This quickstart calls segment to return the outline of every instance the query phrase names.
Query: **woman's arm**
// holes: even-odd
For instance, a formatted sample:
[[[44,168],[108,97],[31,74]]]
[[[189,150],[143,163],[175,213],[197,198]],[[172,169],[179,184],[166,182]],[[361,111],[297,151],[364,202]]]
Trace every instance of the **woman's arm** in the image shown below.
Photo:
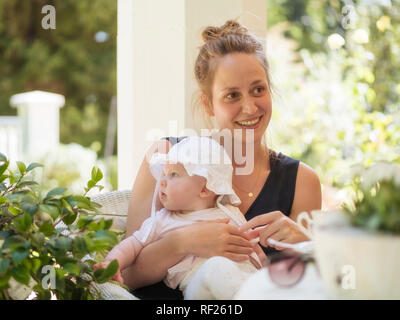
[[[211,221],[199,222],[183,227],[170,232],[165,236],[159,240],[150,244],[143,248],[133,264],[122,273],[125,284],[132,288],[137,288],[155,283],[164,279],[169,268],[176,264],[186,256],[192,254],[200,257],[207,258],[214,256],[223,256],[237,262],[248,260],[250,255],[254,250],[253,245],[237,227],[228,224],[229,218]]]

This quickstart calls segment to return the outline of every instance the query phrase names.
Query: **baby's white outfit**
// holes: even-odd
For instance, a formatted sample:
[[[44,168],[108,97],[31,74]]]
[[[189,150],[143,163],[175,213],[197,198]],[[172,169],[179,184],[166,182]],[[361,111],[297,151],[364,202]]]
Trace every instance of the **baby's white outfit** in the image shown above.
[[[240,210],[234,206],[227,204],[224,207],[230,211],[230,218],[225,212],[218,207],[195,211],[189,213],[171,212],[164,208],[156,212],[156,214],[146,219],[139,230],[133,233],[129,239],[135,248],[135,252],[139,252],[142,248],[152,242],[156,241],[164,236],[170,231],[196,222],[223,219],[229,217],[230,219],[229,223],[238,227],[238,222],[241,223],[247,222]],[[174,289],[179,285],[179,289],[185,293],[186,287],[193,276],[207,259],[201,258],[193,255],[189,255],[169,269],[166,277],[164,281],[166,285]],[[241,270],[249,273],[258,270],[249,260],[239,264]],[[258,256],[253,256],[254,259],[259,263]]]
[[[125,247],[133,249],[136,255],[144,246],[161,238],[170,231],[200,221],[204,221],[229,218],[231,224],[238,227],[247,221],[237,207],[241,202],[232,187],[232,179],[233,169],[231,160],[223,147],[215,140],[209,137],[189,136],[173,146],[167,154],[159,153],[154,153],[149,163],[150,170],[153,176],[157,181],[153,199],[151,216],[143,222],[142,227],[130,237],[124,240]],[[261,268],[261,262],[254,252],[250,257],[251,261],[237,263],[223,257],[213,257],[209,259],[200,258],[193,255],[186,256],[177,264],[170,268],[164,281],[171,288],[179,287],[184,293],[185,299],[231,299],[239,287],[251,272],[257,271],[255,265]],[[216,207],[187,213],[171,212],[164,208],[158,211],[154,210],[164,166],[167,162],[172,163],[181,163],[190,176],[196,175],[206,178],[206,187],[217,195]]]

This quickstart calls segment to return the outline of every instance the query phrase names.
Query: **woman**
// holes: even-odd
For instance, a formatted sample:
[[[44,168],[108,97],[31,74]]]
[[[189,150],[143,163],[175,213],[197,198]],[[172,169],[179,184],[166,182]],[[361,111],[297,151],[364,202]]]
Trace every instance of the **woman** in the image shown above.
[[[209,118],[214,117],[220,129],[244,132],[232,141],[233,155],[237,149],[253,150],[244,155],[245,163],[240,163],[233,157],[232,161],[235,169],[244,168],[250,161],[254,169],[248,174],[233,174],[233,186],[242,203],[239,208],[248,222],[239,229],[227,224],[228,219],[194,224],[171,232],[165,237],[145,248],[139,255],[135,263],[123,273],[125,283],[132,288],[138,288],[161,281],[169,268],[181,260],[185,255],[192,254],[206,258],[214,256],[223,256],[236,261],[245,261],[254,250],[250,240],[257,237],[266,253],[282,248],[273,247],[266,241],[270,238],[289,243],[293,243],[308,240],[295,221],[300,212],[321,209],[321,186],[318,178],[312,169],[300,162],[268,149],[263,140],[272,112],[270,81],[268,73],[268,65],[262,43],[245,28],[235,21],[228,21],[221,27],[208,27],[202,32],[204,44],[200,50],[195,66],[195,75],[201,91],[202,106]],[[132,234],[150,214],[151,205],[155,182],[150,173],[147,160],[154,151],[167,152],[175,141],[171,138],[159,141],[151,148],[141,166],[133,187],[127,223],[127,236]],[[177,297],[167,292],[167,296],[162,294],[163,287],[161,283],[150,288],[149,299]],[[144,294],[141,290],[133,292],[141,298],[147,298]],[[244,135],[245,129],[250,130],[254,135]]]

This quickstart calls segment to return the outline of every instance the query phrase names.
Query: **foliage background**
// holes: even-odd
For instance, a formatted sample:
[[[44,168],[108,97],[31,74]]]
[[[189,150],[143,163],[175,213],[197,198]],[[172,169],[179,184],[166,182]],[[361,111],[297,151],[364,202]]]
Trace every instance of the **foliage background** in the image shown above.
[[[100,155],[104,150],[109,110],[112,97],[116,95],[116,43],[117,21],[117,1],[101,0],[86,1],[66,0],[0,0],[0,115],[16,115],[16,109],[9,107],[9,99],[13,94],[33,90],[43,90],[63,94],[66,98],[66,103],[60,114],[60,142],[65,143],[76,142],[85,147],[91,147]],[[56,10],[56,29],[42,29],[41,22],[43,16],[41,10],[44,5],[53,5]],[[94,37],[100,30],[108,34],[107,41],[97,42]]]
[[[268,25],[267,54],[270,60],[272,79],[275,88],[273,119],[268,135],[270,145],[291,156],[300,159],[317,171],[323,184],[325,196],[338,197],[338,203],[328,203],[330,199],[325,199],[325,207],[335,206],[347,196],[334,188],[340,178],[353,164],[360,163],[368,165],[375,161],[382,160],[392,161],[400,156],[400,1],[368,0],[350,1],[317,0],[268,0]]]

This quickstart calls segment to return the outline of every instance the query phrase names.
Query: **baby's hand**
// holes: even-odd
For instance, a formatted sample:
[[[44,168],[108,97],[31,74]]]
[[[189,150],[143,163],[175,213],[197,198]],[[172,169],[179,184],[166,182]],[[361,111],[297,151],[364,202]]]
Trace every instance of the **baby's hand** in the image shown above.
[[[120,284],[124,284],[124,281],[122,277],[120,268],[119,267],[117,271],[115,274],[110,280],[112,280],[122,283]],[[93,266],[94,270],[101,269],[106,269],[107,267],[111,261],[103,261],[103,262],[96,264]]]

